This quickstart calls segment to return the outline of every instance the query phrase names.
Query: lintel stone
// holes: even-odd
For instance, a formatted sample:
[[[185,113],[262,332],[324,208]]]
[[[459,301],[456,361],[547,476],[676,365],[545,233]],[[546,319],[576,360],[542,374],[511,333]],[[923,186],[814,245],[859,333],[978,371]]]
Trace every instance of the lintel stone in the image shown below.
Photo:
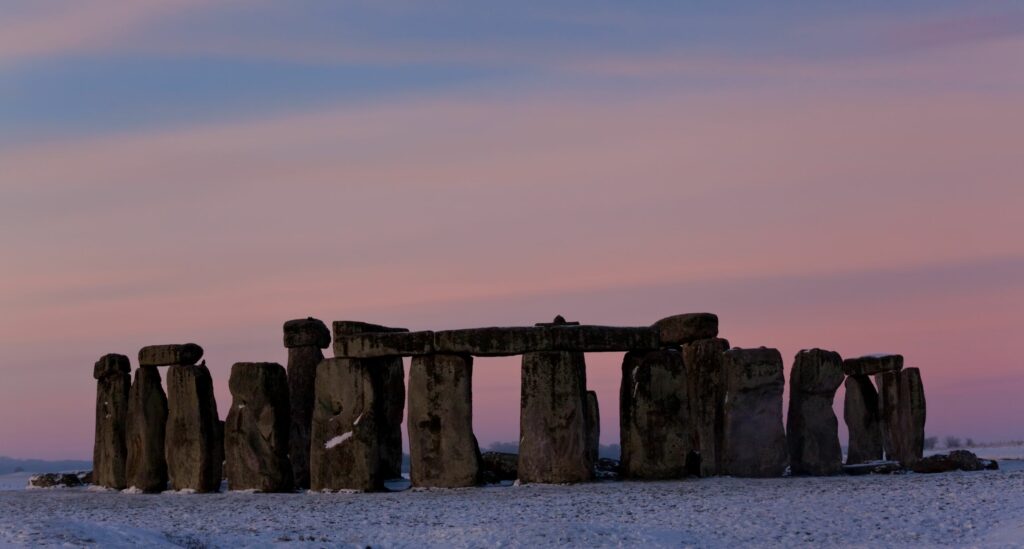
[[[896,354],[874,354],[855,358],[851,358],[843,360],[843,369],[845,374],[850,376],[873,375],[888,372],[896,372],[903,369],[904,359],[902,355]]]
[[[139,352],[139,366],[145,366],[194,365],[203,357],[203,348],[194,343],[181,344],[154,345],[143,347]]]

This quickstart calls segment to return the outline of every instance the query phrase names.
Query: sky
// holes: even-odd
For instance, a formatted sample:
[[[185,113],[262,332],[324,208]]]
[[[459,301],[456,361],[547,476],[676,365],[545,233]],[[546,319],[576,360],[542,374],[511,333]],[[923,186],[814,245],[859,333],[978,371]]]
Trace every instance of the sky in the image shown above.
[[[143,345],[193,341],[205,347],[222,417],[231,403],[226,378],[234,361],[287,361],[280,327],[288,318],[356,319],[418,330],[532,324],[561,316],[587,324],[646,325],[671,314],[706,310],[720,315],[722,335],[738,347],[776,346],[789,369],[797,350],[820,346],[848,356],[897,351],[922,372],[928,404],[927,433],[993,441],[1024,439],[1024,365],[1016,345],[1024,318],[1024,8],[1020,2],[585,2],[387,1],[0,0],[0,456],[88,459],[92,448],[95,390],[91,365],[106,352],[135,356]],[[518,439],[519,367],[514,358],[475,360],[473,425],[482,445]],[[588,354],[588,383],[600,396],[603,444],[616,443],[620,354]]]

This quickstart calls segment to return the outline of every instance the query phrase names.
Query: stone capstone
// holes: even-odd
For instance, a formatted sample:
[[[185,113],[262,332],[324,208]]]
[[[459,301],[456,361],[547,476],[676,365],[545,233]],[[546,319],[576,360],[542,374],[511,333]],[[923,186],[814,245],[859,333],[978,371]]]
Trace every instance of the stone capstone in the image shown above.
[[[664,346],[678,346],[698,340],[716,338],[718,334],[718,316],[711,313],[688,313],[668,317],[658,321],[652,326],[658,331],[660,344]]]
[[[113,489],[123,489],[127,487],[126,464],[127,458],[126,435],[128,420],[128,405],[131,382],[129,359],[125,355],[107,354],[94,364],[94,376],[97,380],[97,386],[95,416],[95,431],[93,461],[94,467],[94,484]]]
[[[673,348],[653,351],[630,351],[623,359],[620,401],[621,473],[625,478],[650,479],[663,479],[680,478],[686,475],[686,458],[692,448],[691,425],[687,400],[686,377],[681,353]]]
[[[699,476],[711,476],[724,474],[722,447],[723,442],[724,408],[725,392],[723,374],[723,353],[729,349],[729,342],[724,339],[714,338],[694,341],[683,345],[682,352],[687,380],[687,392],[690,409],[691,425],[691,448],[699,454]]]
[[[203,350],[199,345],[192,343],[182,344],[156,345],[143,347],[139,352],[139,366],[194,365],[203,357]]]
[[[882,427],[879,415],[879,395],[869,377],[864,375],[853,375],[846,378],[845,385],[844,418],[849,434],[846,465],[852,465],[880,461],[883,457]]]
[[[725,393],[723,439],[724,468],[729,475],[744,477],[776,477],[784,474],[787,464],[786,438],[782,420],[782,402],[784,387],[783,360],[777,350],[762,347],[755,349],[730,349],[723,354],[723,365]]]
[[[303,319],[296,319],[285,322],[283,327],[284,337],[284,347],[290,348],[310,346],[322,349],[330,346],[331,340],[331,333],[323,322],[311,317]]]
[[[472,428],[472,357],[464,355],[427,355],[413,358],[410,372],[408,426],[410,457],[410,474],[413,487],[459,487],[475,485],[480,481],[480,454]]]
[[[166,429],[165,450],[171,488],[175,490],[191,490],[197,492],[215,492],[219,490],[223,475],[223,448],[222,429],[209,371],[204,363],[196,365],[179,365],[169,368],[167,378],[168,420]]]
[[[380,437],[377,399],[381,397],[376,392],[370,362],[360,359],[333,358],[324,360],[317,368],[316,392],[311,435],[310,468],[311,489],[317,491],[357,490],[370,491],[383,489],[384,479],[380,471]]]
[[[837,353],[819,349],[813,349],[797,353],[790,377],[790,402],[788,410],[787,437],[791,470],[793,475],[815,475],[819,476],[836,474],[842,471],[842,452],[838,435],[838,421],[833,410],[833,403],[836,392],[845,379],[841,356]]]
[[[851,376],[858,376],[873,375],[885,372],[894,371],[900,371],[903,367],[903,356],[896,354],[875,354],[854,358],[850,358],[843,361],[843,369],[845,374]]]
[[[520,483],[571,483],[587,481],[591,478],[593,463],[589,456],[585,365],[583,353],[567,352],[539,352],[523,354],[521,377],[520,447],[518,471]]]
[[[147,493],[156,493],[167,489],[168,477],[165,449],[166,426],[168,418],[168,401],[161,383],[161,376],[156,366],[142,366],[135,370],[135,375],[129,394],[127,435],[127,485]]]
[[[293,475],[288,453],[288,440],[290,425],[290,410],[287,378],[285,370],[281,365],[274,363],[237,363],[232,366],[229,381],[232,403],[225,424],[224,442],[226,475],[229,490],[253,490],[261,492],[287,492],[293,489]]]

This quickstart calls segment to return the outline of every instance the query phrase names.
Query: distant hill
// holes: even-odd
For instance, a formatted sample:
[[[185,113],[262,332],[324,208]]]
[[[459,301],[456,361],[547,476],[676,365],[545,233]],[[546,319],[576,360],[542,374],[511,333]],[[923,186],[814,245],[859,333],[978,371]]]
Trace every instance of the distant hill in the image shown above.
[[[33,459],[17,459],[0,455],[0,474],[4,474],[22,471],[31,473],[72,471],[89,470],[92,468],[92,462],[83,460],[62,460],[52,461]]]

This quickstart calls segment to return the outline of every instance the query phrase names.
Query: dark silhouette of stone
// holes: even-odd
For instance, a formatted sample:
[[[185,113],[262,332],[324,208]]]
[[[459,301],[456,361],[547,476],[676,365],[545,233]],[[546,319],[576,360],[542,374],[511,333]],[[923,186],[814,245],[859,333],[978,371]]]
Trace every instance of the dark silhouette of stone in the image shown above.
[[[170,484],[173,490],[189,490],[197,492],[215,492],[219,490],[223,475],[223,454],[222,429],[212,385],[212,379],[206,365],[202,363],[197,365],[176,365],[168,369],[167,382],[168,418],[166,433],[165,448]]]
[[[894,371],[900,371],[903,367],[903,356],[896,354],[875,354],[854,358],[845,359],[843,363],[844,374],[851,376],[860,376],[873,375],[885,372]]]
[[[845,385],[844,418],[849,434],[846,465],[853,465],[878,461],[883,458],[882,430],[879,415],[879,396],[869,377],[865,375],[853,375],[846,378]]]
[[[408,429],[410,452],[410,474],[413,487],[462,487],[478,484],[480,477],[480,454],[472,428],[472,357],[456,355],[428,355],[413,358],[410,372]]]
[[[285,346],[288,350],[287,372],[290,408],[289,453],[295,488],[306,489],[310,487],[310,453],[312,421],[315,395],[316,373],[317,366],[324,358],[322,348],[329,346],[331,338],[329,331],[322,321],[310,317],[286,321],[283,327]]]
[[[811,475],[820,476],[837,474],[842,471],[842,452],[838,435],[838,421],[832,408],[836,391],[845,379],[840,354],[820,349],[804,350],[797,354],[790,375],[790,399],[787,424],[787,438],[791,470],[793,475]]]
[[[519,481],[523,483],[571,483],[587,481],[591,478],[593,465],[588,454],[587,436],[588,432],[587,415],[585,363],[583,353],[557,352],[524,353],[522,361],[521,404],[520,424]]]
[[[586,402],[587,444],[587,455],[592,467],[595,466],[599,458],[600,440],[600,416],[598,399],[595,391],[586,391]]]
[[[956,450],[946,454],[938,454],[919,459],[915,462],[911,468],[915,473],[936,473],[947,472],[956,470],[965,471],[995,470],[999,468],[996,461],[979,459],[976,454],[966,450]]]
[[[168,480],[165,446],[166,427],[168,416],[168,403],[161,381],[161,376],[156,366],[141,366],[136,370],[129,396],[127,436],[127,485],[148,493],[157,493],[166,489]]]
[[[285,348],[308,347],[315,347],[321,349],[329,347],[331,342],[331,333],[323,322],[312,317],[290,320],[284,323],[283,329],[284,335],[283,340]]]
[[[723,441],[724,467],[728,475],[747,477],[777,477],[784,473],[788,462],[785,433],[782,420],[782,399],[784,388],[783,360],[777,350],[762,347],[757,349],[730,349],[723,354],[723,364],[725,391]]]
[[[625,355],[622,367],[622,382],[620,388],[621,473],[625,478],[648,479],[661,479],[680,478],[686,475],[686,457],[692,449],[691,424],[687,399],[686,377],[681,353],[673,348],[654,351],[631,351]]]
[[[518,477],[518,455],[513,453],[493,452],[484,452],[481,456],[482,477],[486,483],[494,484],[503,481],[515,481]]]
[[[906,471],[899,462],[891,461],[873,461],[858,464],[844,465],[842,468],[844,473],[853,476],[857,476],[871,474],[900,474]]]
[[[254,490],[262,492],[284,492],[293,490],[292,468],[288,456],[288,439],[290,427],[290,410],[287,377],[283,367],[275,363],[237,363],[232,366],[229,382],[232,400],[225,425],[224,439],[226,476],[230,490]]]
[[[879,391],[879,400],[878,409],[882,427],[883,445],[887,458],[899,461],[906,467],[912,467],[916,461],[922,457],[924,441],[924,427],[926,416],[924,392],[919,370],[915,368],[908,368],[903,370],[883,372],[875,376]]]
[[[658,321],[652,326],[658,331],[660,344],[664,346],[680,346],[687,343],[699,340],[716,338],[718,334],[718,317],[710,313],[688,313],[668,317]]]
[[[139,366],[146,366],[194,365],[203,357],[203,350],[199,345],[192,343],[178,344],[156,345],[144,347],[139,351]]]
[[[28,482],[28,487],[39,488],[45,488],[64,487],[69,488],[78,487],[83,485],[83,481],[78,473],[43,473],[31,475]]]
[[[378,425],[378,397],[371,371],[372,363],[361,359],[334,358],[325,360],[317,367],[316,394],[311,437],[310,468],[311,489],[317,491],[355,490],[369,491],[382,489],[384,480],[380,472],[380,433]]]
[[[687,390],[691,420],[691,448],[699,453],[699,476],[712,476],[724,473],[723,456],[724,401],[725,393],[723,370],[723,353],[729,349],[729,342],[724,339],[714,338],[694,341],[683,345],[682,351],[687,380]]]
[[[126,463],[127,455],[126,436],[129,393],[131,382],[129,359],[125,355],[107,354],[94,364],[94,377],[97,381],[97,391],[95,417],[95,436],[93,460],[94,468],[94,484],[114,489],[127,488]]]

